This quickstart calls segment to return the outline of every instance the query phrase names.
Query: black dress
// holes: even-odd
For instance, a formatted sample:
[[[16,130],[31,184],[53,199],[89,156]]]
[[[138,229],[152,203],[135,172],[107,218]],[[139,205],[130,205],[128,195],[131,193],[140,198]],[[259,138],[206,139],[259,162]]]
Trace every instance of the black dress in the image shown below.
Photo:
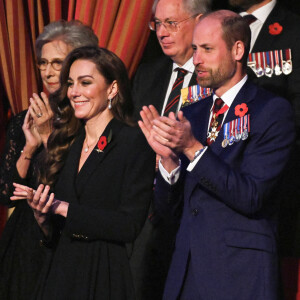
[[[155,157],[139,128],[129,127],[114,119],[106,127],[102,136],[111,137],[107,139],[107,144],[102,153],[97,150],[97,145],[91,153],[78,174],[78,165],[85,136],[84,129],[71,147],[66,161],[55,187],[55,198],[70,202],[67,217],[60,227],[52,231],[59,234],[58,242],[52,247],[53,255],[43,271],[44,276],[40,282],[40,288],[37,299],[49,300],[82,299],[120,300],[125,299],[131,300],[135,299],[134,285],[129,264],[130,250],[146,219],[152,193],[155,161]],[[54,224],[60,224],[57,219]]]
[[[13,191],[12,182],[24,183],[31,186],[35,186],[34,174],[33,167],[30,167],[26,180],[22,180],[18,175],[16,168],[16,163],[25,144],[25,137],[22,130],[22,126],[27,111],[24,111],[12,118],[8,128],[4,152],[1,159],[0,172],[0,204],[15,208],[7,222],[1,237],[0,244],[0,300],[32,300],[32,296],[44,257],[46,249],[40,246],[39,240],[40,232],[39,228],[35,220],[31,209],[25,200],[22,200],[13,202],[9,199]]]

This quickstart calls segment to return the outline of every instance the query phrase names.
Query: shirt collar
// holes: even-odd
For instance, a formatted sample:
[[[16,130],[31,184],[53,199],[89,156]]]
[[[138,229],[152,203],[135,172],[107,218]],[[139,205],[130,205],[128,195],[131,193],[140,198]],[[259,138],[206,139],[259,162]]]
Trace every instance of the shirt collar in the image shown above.
[[[193,63],[193,57],[192,57],[182,66],[177,65],[174,61],[173,64],[173,71],[177,68],[181,68],[189,72],[189,73],[193,73],[195,69],[195,67]]]
[[[256,17],[260,22],[264,23],[267,18],[275,6],[277,1],[278,0],[273,0],[271,1],[265,5],[252,12],[252,15]],[[248,14],[247,12],[241,12],[240,15],[243,16],[244,16]]]
[[[227,91],[222,95],[221,96],[222,99],[227,106],[230,107],[236,96],[240,90],[247,80],[248,79],[248,75],[245,75],[239,82]],[[213,101],[215,101],[218,97],[217,95],[213,94]]]

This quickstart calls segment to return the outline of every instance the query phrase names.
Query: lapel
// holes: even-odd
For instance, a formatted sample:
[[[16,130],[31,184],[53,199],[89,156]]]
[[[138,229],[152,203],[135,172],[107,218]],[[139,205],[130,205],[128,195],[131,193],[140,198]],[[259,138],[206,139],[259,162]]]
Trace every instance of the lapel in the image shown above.
[[[117,136],[119,132],[125,125],[115,119],[112,119],[105,129],[102,135],[108,137],[111,131],[112,136],[110,142],[108,142],[102,153],[97,151],[97,144],[94,149],[91,153],[82,167],[80,171],[77,175],[76,182],[75,186],[78,198],[80,197],[85,188],[90,177],[93,176],[94,171],[98,168],[101,163],[114,147],[117,142]],[[84,138],[81,142],[80,152],[81,151]],[[75,167],[78,168],[78,162]]]
[[[240,104],[244,103],[248,104],[247,105],[249,109],[249,102],[253,100],[255,96],[257,91],[256,87],[247,80],[247,81],[238,93],[232,103],[226,116],[217,138],[216,139],[210,146],[212,151],[216,154],[218,155],[223,149],[222,145],[222,141],[224,140],[223,126],[227,123],[238,118],[235,114],[235,107]],[[251,116],[251,112],[250,108],[247,113],[248,115],[248,112]]]
[[[189,86],[193,86],[198,84],[197,81],[197,77],[195,71],[192,76],[188,85]]]
[[[264,23],[252,49],[252,53],[265,51],[270,50],[280,50],[278,49],[274,49],[276,48],[273,44],[278,40],[278,36],[277,35],[273,35],[269,33],[269,25],[273,24],[277,22],[282,25],[283,25],[285,16],[284,11],[284,10],[280,8],[279,4],[277,3],[273,9]]]

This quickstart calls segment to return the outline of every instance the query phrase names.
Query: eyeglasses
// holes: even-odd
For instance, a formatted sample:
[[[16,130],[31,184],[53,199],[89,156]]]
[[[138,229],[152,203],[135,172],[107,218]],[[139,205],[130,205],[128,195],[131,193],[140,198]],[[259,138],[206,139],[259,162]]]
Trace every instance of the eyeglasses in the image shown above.
[[[54,59],[54,60],[50,62],[46,59],[41,59],[43,60],[38,61],[37,65],[40,70],[43,71],[47,69],[48,64],[50,64],[53,69],[57,71],[60,71],[62,67],[63,61],[58,59]]]
[[[179,24],[192,18],[198,15],[198,14],[194,15],[193,15],[183,20],[179,21],[170,21],[172,20],[165,21],[153,20],[149,22],[149,26],[150,30],[155,31],[159,30],[159,28],[163,25],[168,32],[177,32],[179,28]]]

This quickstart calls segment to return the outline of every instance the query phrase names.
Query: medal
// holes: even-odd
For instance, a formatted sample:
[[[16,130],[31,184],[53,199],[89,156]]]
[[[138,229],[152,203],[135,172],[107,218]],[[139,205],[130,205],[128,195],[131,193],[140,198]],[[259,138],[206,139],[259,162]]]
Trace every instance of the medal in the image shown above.
[[[262,67],[261,66],[261,60],[260,51],[259,53],[255,53],[256,61],[257,62],[256,69],[256,76],[259,77],[260,77],[264,75],[264,71]]]
[[[271,64],[270,57],[270,56],[269,52],[264,52],[264,61],[266,65],[265,71],[265,75],[269,77],[272,77],[273,71]]]
[[[275,55],[275,60],[276,64],[274,68],[275,74],[277,76],[281,75],[282,73],[279,63],[279,55],[278,50],[276,50],[274,51]]]
[[[286,75],[290,74],[292,71],[291,53],[291,49],[286,49],[285,52],[286,60],[283,60],[282,67],[282,72]]]
[[[240,131],[241,133],[240,128],[241,118],[240,118],[236,120],[236,126],[237,124],[236,129],[235,141],[238,142],[241,140],[241,135]]]
[[[255,54],[249,53],[248,57],[248,61],[247,64],[252,70],[256,75],[256,61],[253,59],[254,55]]]
[[[248,134],[247,130],[244,130],[242,133],[242,140],[246,140],[248,138]]]
[[[235,140],[234,133],[233,134],[234,128],[234,123],[235,121],[234,120],[230,122],[230,131],[229,144],[230,146],[234,144]]]
[[[223,130],[224,140],[222,142],[222,147],[224,148],[228,146],[229,140],[228,142],[229,130],[229,123],[225,123],[227,124],[224,124]]]

